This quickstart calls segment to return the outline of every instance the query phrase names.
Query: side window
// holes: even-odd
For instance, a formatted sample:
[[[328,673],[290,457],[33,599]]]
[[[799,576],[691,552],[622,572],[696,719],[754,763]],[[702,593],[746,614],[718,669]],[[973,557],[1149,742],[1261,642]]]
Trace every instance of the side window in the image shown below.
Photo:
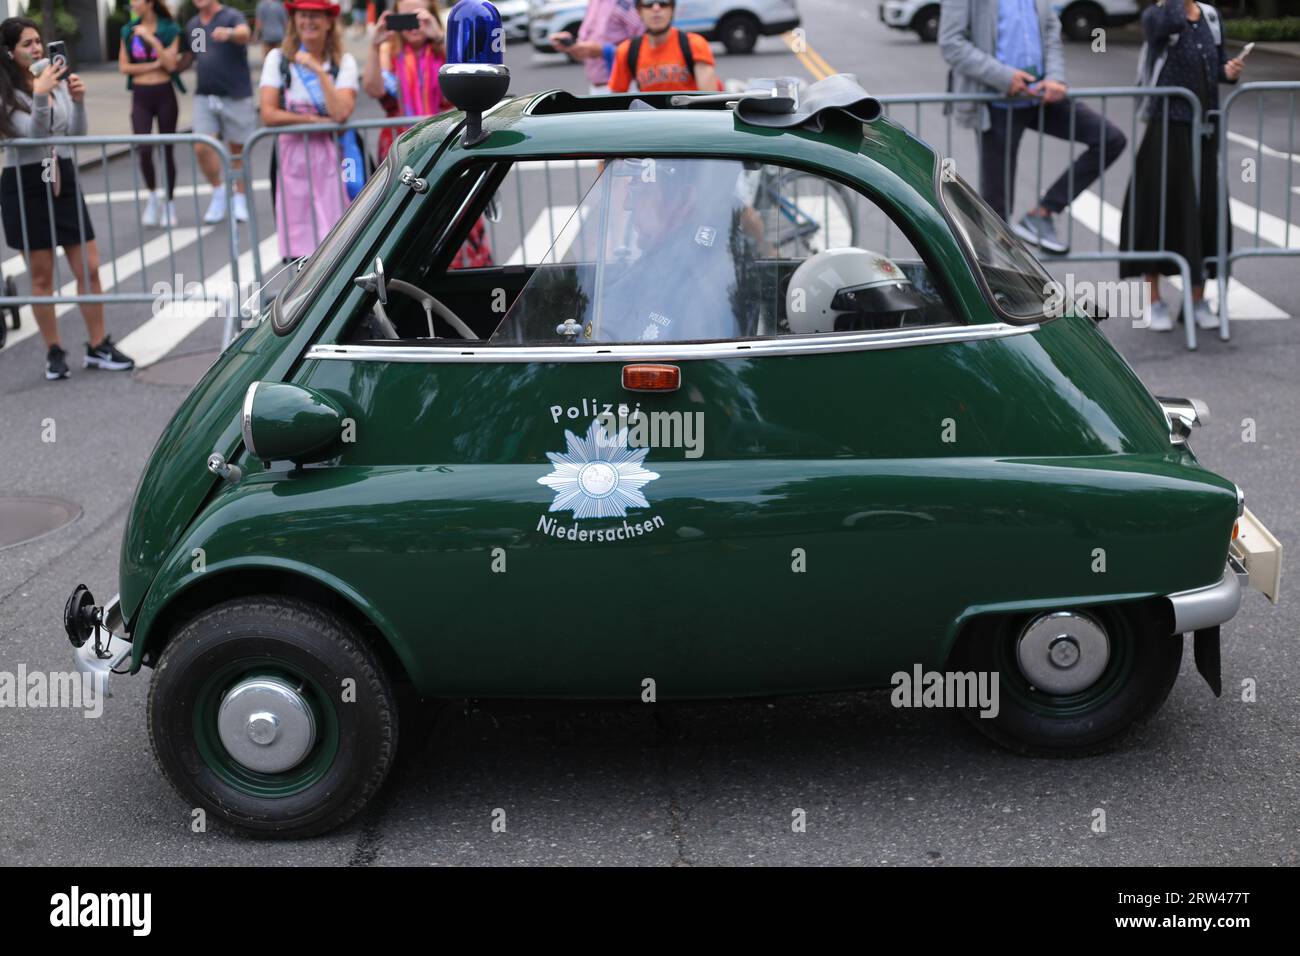
[[[488,234],[498,252],[504,247],[498,237],[512,232],[514,251],[496,262],[526,266],[530,277],[489,339],[492,343],[538,345],[697,341],[881,330],[954,322],[921,259],[885,212],[864,196],[842,184],[799,170],[735,160],[658,158],[610,159],[587,171],[569,169],[559,175],[575,181],[556,185],[556,174],[547,169],[543,189],[527,189],[528,164],[521,164],[504,180],[488,217]],[[573,196],[573,203],[553,199],[558,195]]]

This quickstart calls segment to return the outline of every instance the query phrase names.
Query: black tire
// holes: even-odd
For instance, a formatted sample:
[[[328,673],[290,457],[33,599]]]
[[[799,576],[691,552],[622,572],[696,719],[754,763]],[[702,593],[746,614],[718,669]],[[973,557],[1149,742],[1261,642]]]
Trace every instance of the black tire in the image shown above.
[[[377,656],[348,622],[316,605],[300,600],[271,596],[234,599],[215,606],[186,623],[168,643],[157,666],[148,697],[148,728],[155,756],[164,775],[186,801],[255,837],[303,839],[343,825],[366,806],[381,786],[392,764],[398,741],[398,705],[392,684]],[[282,774],[259,774],[241,766],[225,749],[217,735],[213,704],[238,680],[253,674],[287,675],[310,702],[319,730],[315,745],[297,766]],[[355,702],[342,702],[343,680],[355,679]]]
[[[1083,0],[1067,7],[1060,15],[1063,32],[1069,39],[1076,41],[1090,41],[1094,30],[1102,25],[1104,14],[1101,8],[1094,3]]]
[[[723,18],[716,29],[717,37],[723,44],[729,54],[750,54],[756,46],[760,31],[760,25],[757,19],[751,15],[742,13],[734,13]]]
[[[963,709],[963,715],[979,730],[1001,746],[1021,754],[1039,756],[1084,756],[1111,750],[1124,734],[1153,715],[1164,702],[1178,677],[1184,637],[1167,634],[1168,622],[1151,605],[1121,605],[1081,610],[1105,628],[1112,650],[1106,669],[1090,688],[1068,697],[1056,697],[1032,687],[1021,672],[1015,656],[1016,639],[1034,615],[992,617],[976,620],[966,629],[950,657],[949,668],[953,671],[993,672],[999,675],[999,708],[996,717],[981,717],[977,708]]]
[[[921,41],[927,43],[932,43],[937,41],[940,19],[940,7],[936,4],[924,8],[916,14],[911,25],[913,29],[918,35]]]

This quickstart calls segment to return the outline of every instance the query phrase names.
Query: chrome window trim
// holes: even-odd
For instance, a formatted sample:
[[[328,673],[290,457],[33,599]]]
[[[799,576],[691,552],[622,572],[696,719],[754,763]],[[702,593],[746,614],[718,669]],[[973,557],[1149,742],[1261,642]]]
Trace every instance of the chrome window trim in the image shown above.
[[[306,359],[424,363],[482,362],[537,363],[703,360],[785,356],[864,351],[998,339],[1035,332],[1041,327],[1037,324],[989,323],[970,326],[942,326],[870,332],[790,336],[767,340],[748,340],[658,345],[632,344],[550,346],[483,346],[468,348],[449,346],[314,345],[307,350]]]

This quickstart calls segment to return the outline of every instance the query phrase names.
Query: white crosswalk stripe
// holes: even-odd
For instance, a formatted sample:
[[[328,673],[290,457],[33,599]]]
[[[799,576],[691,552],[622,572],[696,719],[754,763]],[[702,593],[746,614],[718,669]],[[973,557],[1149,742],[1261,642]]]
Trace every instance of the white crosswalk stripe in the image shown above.
[[[1103,202],[1093,190],[1087,190],[1079,195],[1070,207],[1075,223],[1102,237],[1106,242],[1118,246],[1120,238],[1121,209],[1108,202]],[[1231,277],[1228,289],[1230,316],[1234,319],[1276,319],[1289,317],[1285,311],[1236,279]],[[1214,305],[1217,297],[1217,283],[1206,283],[1206,298]],[[1174,286],[1181,289],[1181,281],[1174,281]]]
[[[118,343],[121,350],[135,360],[137,367],[147,367],[164,357],[207,320],[219,315],[224,319],[223,302],[213,298],[168,302],[159,308],[151,318],[136,328]],[[219,290],[226,295],[231,282],[231,267],[227,264],[206,278],[204,285],[207,290]],[[240,254],[239,271],[242,280],[251,280],[253,265],[251,250]],[[261,243],[260,253],[264,261],[278,254],[278,238],[272,235]]]
[[[156,237],[118,257],[111,263],[101,263],[100,272],[101,284],[105,292],[111,292],[115,288],[113,279],[115,269],[118,280],[123,283],[139,273],[142,269],[169,259],[171,250],[178,252],[195,242],[200,236],[199,230],[192,228],[178,228],[173,231],[170,247],[166,235]],[[37,332],[34,314],[31,306],[23,306],[20,311],[21,325],[19,329],[10,331],[5,350]],[[57,294],[66,295],[76,294],[76,280],[70,280],[60,287]],[[66,303],[55,305],[56,316],[61,316],[78,306]],[[66,275],[69,271],[65,261],[62,274]]]

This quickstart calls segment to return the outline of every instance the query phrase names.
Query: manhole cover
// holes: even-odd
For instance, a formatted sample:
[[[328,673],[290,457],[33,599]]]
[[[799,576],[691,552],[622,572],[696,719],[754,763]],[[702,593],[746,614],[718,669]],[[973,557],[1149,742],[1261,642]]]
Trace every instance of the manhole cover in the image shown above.
[[[81,513],[80,507],[68,501],[52,497],[14,497],[0,496],[0,548],[5,548],[43,536],[77,519]]]
[[[220,350],[207,350],[209,351],[194,352],[163,359],[136,372],[135,376],[138,380],[151,384],[192,386],[203,376],[220,354]]]

